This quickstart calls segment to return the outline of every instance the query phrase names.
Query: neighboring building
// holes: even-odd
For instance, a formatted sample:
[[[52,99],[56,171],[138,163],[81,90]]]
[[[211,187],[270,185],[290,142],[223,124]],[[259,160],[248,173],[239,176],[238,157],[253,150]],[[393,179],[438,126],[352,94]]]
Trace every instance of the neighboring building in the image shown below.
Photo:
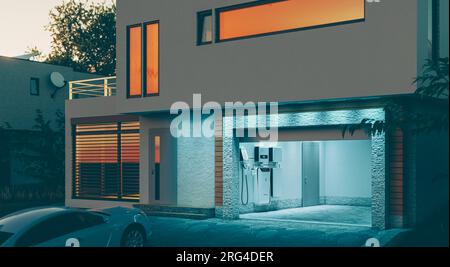
[[[357,124],[366,118],[389,121],[389,114],[385,114],[384,107],[391,99],[403,99],[415,108],[428,108],[415,106],[413,79],[420,73],[425,60],[431,56],[448,57],[448,1],[399,1],[329,0],[250,1],[200,0],[172,1],[118,0],[117,35],[117,80],[106,79],[95,93],[85,90],[86,82],[71,83],[71,100],[66,102],[66,205],[76,207],[104,207],[118,205],[137,205],[151,212],[213,215],[227,219],[238,219],[240,214],[323,204],[368,207],[370,225],[378,229],[415,226],[448,201],[448,133],[425,136],[399,130],[371,137],[362,131],[342,137],[343,126]],[[192,107],[193,94],[201,94],[203,103],[214,100],[224,106],[225,102],[278,102],[278,116],[246,115],[246,121],[278,120],[278,142],[274,145],[250,136],[230,137],[225,134],[243,128],[250,129],[232,116],[215,117],[216,137],[173,137],[169,131],[173,116],[169,111],[173,102],[184,101]],[[281,168],[256,168],[252,171],[243,171],[241,161],[247,159],[243,150],[247,151],[249,164],[276,159],[277,150],[254,149],[260,146],[281,148]],[[435,179],[440,172],[447,174],[445,179]],[[212,118],[204,114],[203,123]]]
[[[17,157],[17,151],[7,144],[13,135],[24,134],[32,140],[35,138],[33,126],[36,124],[35,120],[37,115],[36,111],[41,110],[46,120],[55,121],[57,111],[64,112],[64,103],[68,96],[68,84],[61,88],[58,88],[50,82],[50,77],[51,73],[56,72],[60,73],[67,81],[92,78],[99,76],[77,72],[71,68],[53,65],[21,59],[0,56],[0,126],[3,126],[8,132],[0,142],[1,149],[0,180],[0,186],[29,184],[37,182],[36,178],[31,177],[23,172],[23,161]]]

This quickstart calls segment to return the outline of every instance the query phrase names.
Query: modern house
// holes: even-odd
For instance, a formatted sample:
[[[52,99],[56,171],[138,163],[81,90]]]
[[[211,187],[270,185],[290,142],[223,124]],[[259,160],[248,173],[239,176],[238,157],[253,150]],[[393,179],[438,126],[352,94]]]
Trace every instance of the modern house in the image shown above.
[[[18,152],[13,143],[13,137],[19,135],[25,136],[31,140],[36,140],[34,125],[36,124],[35,120],[37,115],[36,111],[40,110],[46,120],[55,122],[57,111],[64,112],[65,99],[68,99],[68,85],[61,81],[63,86],[59,87],[52,83],[50,78],[52,73],[56,73],[60,77],[64,77],[66,81],[95,78],[99,76],[85,73],[77,72],[70,68],[17,58],[0,56],[0,127],[5,128],[0,140],[0,187],[4,186],[29,184],[38,182],[35,178],[23,172],[24,167],[23,162],[18,156]]]
[[[108,78],[92,81],[74,81],[70,83],[70,99],[66,103],[66,206],[92,208],[136,205],[150,212],[210,215],[226,219],[237,219],[244,214],[322,206],[363,207],[368,213],[367,224],[375,228],[410,227],[419,224],[448,201],[448,133],[417,134],[398,129],[373,136],[362,130],[343,136],[343,127],[360,123],[365,118],[389,122],[390,114],[385,114],[384,107],[393,99],[403,99],[413,108],[430,108],[418,106],[413,81],[421,72],[426,59],[433,57],[448,57],[448,0],[426,0],[369,1],[361,0],[267,0],[257,1],[229,0],[192,0],[178,1],[156,0],[117,0],[117,81]],[[267,122],[276,123],[276,140],[250,133],[262,131],[256,127]],[[210,125],[213,120],[214,135],[195,135],[200,125]],[[172,110],[174,103],[186,102],[182,107],[190,109],[190,115],[182,117],[182,109]],[[185,131],[172,125],[176,121],[188,124],[187,132],[195,136],[176,134]],[[229,103],[234,103],[236,114],[227,112]],[[258,104],[257,114],[251,111],[252,103]],[[445,179],[434,179],[441,173],[447,174]]]

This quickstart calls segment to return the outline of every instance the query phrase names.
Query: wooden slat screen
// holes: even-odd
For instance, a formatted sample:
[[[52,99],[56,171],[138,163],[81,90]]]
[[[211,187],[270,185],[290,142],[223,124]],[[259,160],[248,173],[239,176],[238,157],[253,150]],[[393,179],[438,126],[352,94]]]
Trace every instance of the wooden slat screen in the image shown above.
[[[75,125],[74,150],[74,173],[73,190],[75,198],[95,199],[128,200],[139,201],[139,122],[118,122],[116,123],[84,124]]]
[[[223,140],[222,117],[216,118],[216,122],[215,129],[216,133],[215,142],[215,205],[219,207],[223,207]]]
[[[390,184],[389,188],[390,194],[389,208],[391,221],[390,222],[391,227],[403,227],[404,213],[404,137],[403,133],[401,129],[398,129],[392,133],[390,137]]]

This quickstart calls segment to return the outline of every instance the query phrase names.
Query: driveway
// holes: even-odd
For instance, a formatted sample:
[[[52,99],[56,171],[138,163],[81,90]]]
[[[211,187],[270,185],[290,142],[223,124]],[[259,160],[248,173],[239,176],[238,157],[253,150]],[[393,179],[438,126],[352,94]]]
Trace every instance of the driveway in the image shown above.
[[[219,219],[195,220],[176,218],[154,217],[149,217],[153,227],[153,236],[149,242],[149,246],[154,247],[359,247],[363,245],[367,239],[375,236],[378,232],[367,227],[327,225],[288,221],[271,221],[244,219],[233,221],[226,221]]]
[[[365,226],[370,227],[372,223],[371,220],[371,207],[351,206],[323,205],[318,206],[299,208],[287,209],[275,211],[255,213],[245,214],[240,216],[241,218],[258,220],[293,221],[307,222],[327,224],[337,224],[350,226],[352,225]]]

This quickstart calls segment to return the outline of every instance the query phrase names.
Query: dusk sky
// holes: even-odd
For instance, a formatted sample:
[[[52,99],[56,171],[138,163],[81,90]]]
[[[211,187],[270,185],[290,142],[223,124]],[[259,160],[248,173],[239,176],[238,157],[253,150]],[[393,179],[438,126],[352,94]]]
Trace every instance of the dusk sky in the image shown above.
[[[64,1],[62,0],[0,0],[0,55],[7,56],[16,56],[24,54],[28,47],[32,47],[36,46],[46,54],[50,51],[50,44],[51,40],[50,33],[44,29],[49,22],[49,13],[52,8]],[[105,2],[105,0],[88,0],[91,2]],[[110,3],[112,0],[106,0],[106,3]]]

